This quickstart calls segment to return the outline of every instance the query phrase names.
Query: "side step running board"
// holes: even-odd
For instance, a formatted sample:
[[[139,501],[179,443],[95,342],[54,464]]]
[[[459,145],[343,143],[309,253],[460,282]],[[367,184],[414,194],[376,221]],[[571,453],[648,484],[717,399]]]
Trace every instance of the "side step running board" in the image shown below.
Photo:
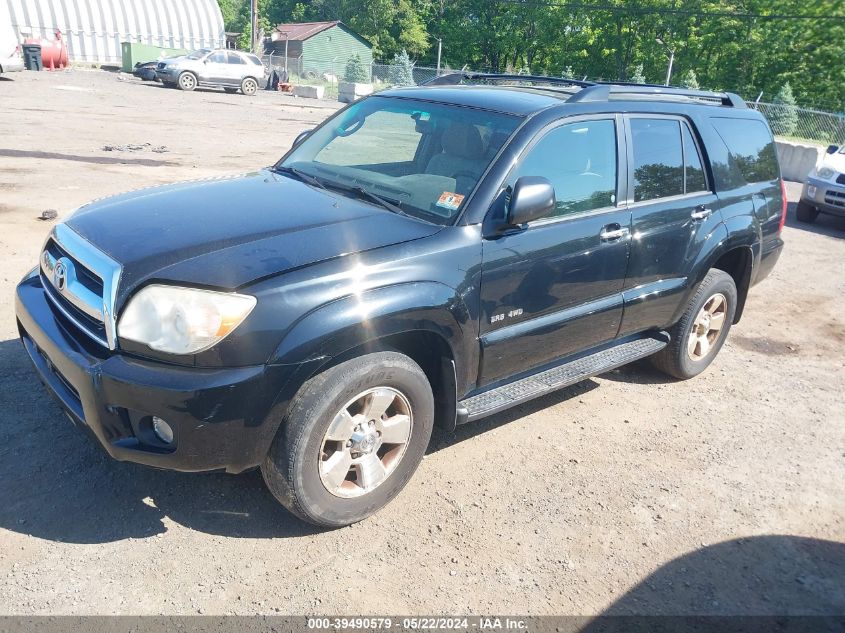
[[[553,367],[470,397],[458,403],[458,415],[459,423],[472,421],[498,412],[553,391],[566,387],[648,356],[664,348],[669,343],[669,334],[661,333],[657,335],[628,341]]]

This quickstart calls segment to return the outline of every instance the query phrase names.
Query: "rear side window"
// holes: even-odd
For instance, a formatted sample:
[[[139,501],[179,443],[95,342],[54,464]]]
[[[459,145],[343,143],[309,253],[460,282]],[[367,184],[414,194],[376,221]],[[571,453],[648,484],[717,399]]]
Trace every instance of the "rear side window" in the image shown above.
[[[711,122],[729,150],[729,168],[731,172],[728,182],[733,186],[776,180],[780,178],[774,142],[766,125],[761,121],[752,119],[712,118]]]
[[[634,201],[639,202],[703,191],[708,190],[702,159],[688,124],[678,119],[634,117],[630,119],[633,153]]]
[[[632,118],[630,121],[633,146],[634,192],[634,201],[638,202],[679,195],[683,195],[685,191],[683,153],[680,122],[674,119],[660,119]]]
[[[228,55],[228,64],[246,64],[243,58],[237,53],[229,52]]]

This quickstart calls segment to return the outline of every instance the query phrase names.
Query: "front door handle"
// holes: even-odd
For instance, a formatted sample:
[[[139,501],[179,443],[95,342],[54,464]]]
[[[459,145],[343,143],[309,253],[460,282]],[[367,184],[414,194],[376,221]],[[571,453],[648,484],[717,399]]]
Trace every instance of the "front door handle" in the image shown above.
[[[712,209],[708,208],[703,205],[699,205],[701,206],[696,207],[691,214],[691,218],[695,220],[700,220],[704,219],[708,217],[712,214]]]
[[[613,241],[618,240],[627,236],[629,231],[627,227],[623,227],[619,224],[615,223],[604,226],[599,236],[602,241]]]

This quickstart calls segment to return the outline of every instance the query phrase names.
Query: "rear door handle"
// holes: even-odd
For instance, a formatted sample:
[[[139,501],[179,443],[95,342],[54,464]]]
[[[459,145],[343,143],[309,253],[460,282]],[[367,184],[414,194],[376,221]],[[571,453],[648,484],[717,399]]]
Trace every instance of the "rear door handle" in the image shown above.
[[[701,206],[696,207],[691,214],[691,218],[695,220],[700,220],[704,219],[708,217],[712,214],[712,209],[708,208],[703,205],[699,205]]]
[[[614,241],[622,238],[628,235],[628,228],[615,223],[604,226],[599,236],[602,241]]]

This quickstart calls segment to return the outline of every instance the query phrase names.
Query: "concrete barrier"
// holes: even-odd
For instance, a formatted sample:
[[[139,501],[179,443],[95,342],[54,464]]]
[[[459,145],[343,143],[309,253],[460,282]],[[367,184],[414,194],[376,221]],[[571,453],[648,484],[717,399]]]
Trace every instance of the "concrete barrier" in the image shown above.
[[[325,90],[324,86],[299,85],[293,86],[293,95],[298,97],[320,99],[324,98]]]
[[[824,156],[825,148],[820,146],[799,143],[791,141],[776,140],[776,145],[782,176],[785,180],[804,183],[809,173]]]

